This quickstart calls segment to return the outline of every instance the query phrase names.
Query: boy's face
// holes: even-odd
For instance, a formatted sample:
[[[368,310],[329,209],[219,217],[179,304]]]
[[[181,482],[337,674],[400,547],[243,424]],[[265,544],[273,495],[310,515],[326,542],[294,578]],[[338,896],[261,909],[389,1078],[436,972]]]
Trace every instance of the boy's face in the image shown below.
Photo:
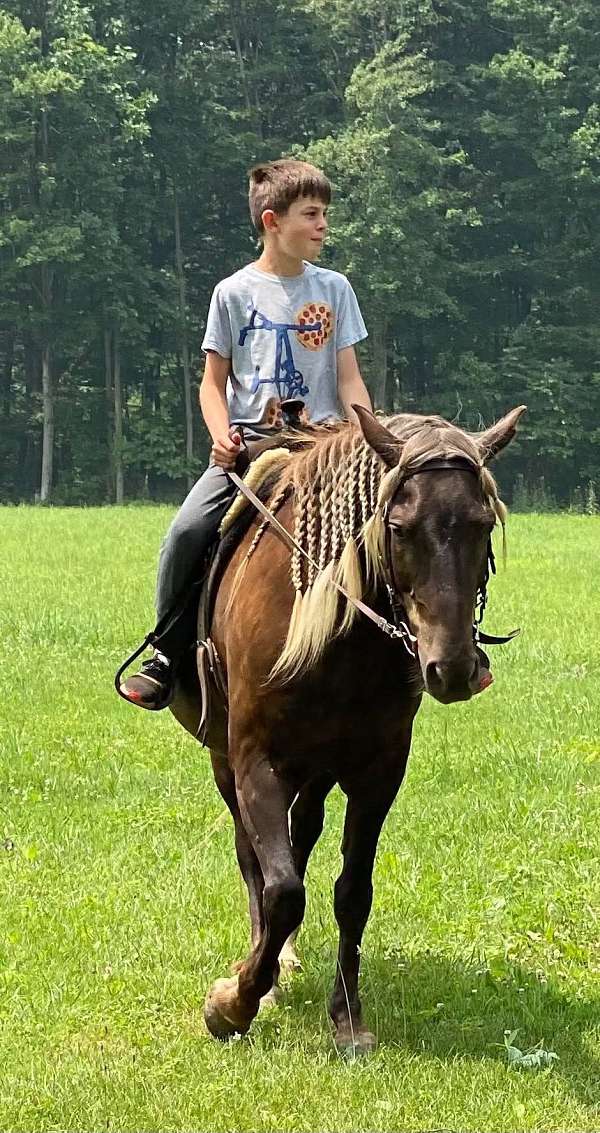
[[[313,260],[319,256],[327,230],[327,205],[318,198],[303,197],[293,201],[285,214],[280,214],[270,210],[265,210],[262,215],[265,232],[265,242],[270,241],[274,242],[280,251],[299,260]]]

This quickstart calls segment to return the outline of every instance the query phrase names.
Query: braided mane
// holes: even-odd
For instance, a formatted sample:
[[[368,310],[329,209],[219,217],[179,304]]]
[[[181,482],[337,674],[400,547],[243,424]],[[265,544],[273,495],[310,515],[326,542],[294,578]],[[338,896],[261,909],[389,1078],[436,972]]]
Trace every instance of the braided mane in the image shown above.
[[[398,465],[390,470],[365,440],[359,427],[348,422],[314,427],[303,437],[303,446],[285,461],[268,507],[276,508],[292,493],[294,501],[294,537],[314,562],[310,563],[295,549],[291,558],[291,578],[295,593],[294,605],[283,650],[269,677],[287,680],[318,661],[330,639],[349,630],[357,614],[355,607],[343,599],[329,582],[335,578],[353,597],[364,598],[368,591],[374,591],[383,578],[384,506],[392,499],[404,475],[432,459],[467,458],[478,468],[483,491],[504,528],[506,510],[498,497],[495,480],[483,464],[482,456],[474,439],[465,431],[437,416],[401,414],[381,421],[403,445]],[[230,599],[231,605],[249,558],[254,553],[267,523],[262,523],[234,579]]]

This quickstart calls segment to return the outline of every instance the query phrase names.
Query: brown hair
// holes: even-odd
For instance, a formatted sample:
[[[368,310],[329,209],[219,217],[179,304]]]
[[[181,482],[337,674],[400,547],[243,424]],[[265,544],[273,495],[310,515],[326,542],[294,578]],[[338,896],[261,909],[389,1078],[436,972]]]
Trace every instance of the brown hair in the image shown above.
[[[264,231],[261,215],[266,208],[280,214],[285,214],[295,200],[302,197],[314,197],[329,205],[331,197],[331,185],[325,175],[313,165],[296,159],[280,159],[275,161],[260,164],[252,168],[249,173],[249,205],[252,222],[257,232],[262,235]]]

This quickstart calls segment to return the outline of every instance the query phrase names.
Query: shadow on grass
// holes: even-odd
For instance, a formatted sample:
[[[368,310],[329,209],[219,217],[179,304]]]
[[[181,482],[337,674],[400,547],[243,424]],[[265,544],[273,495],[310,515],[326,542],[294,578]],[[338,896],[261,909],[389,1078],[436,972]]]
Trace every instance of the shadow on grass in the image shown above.
[[[586,1048],[586,1034],[600,1026],[600,996],[581,1000],[561,989],[557,984],[517,965],[506,965],[500,978],[494,978],[483,965],[469,965],[430,951],[407,958],[396,952],[382,956],[364,955],[361,990],[365,1022],[377,1032],[381,1047],[401,1046],[423,1056],[449,1061],[484,1058],[507,1065],[503,1041],[505,1030],[519,1031],[515,1043],[524,1050],[543,1040],[546,1050],[554,1050],[560,1057],[552,1072],[560,1075],[579,1100],[587,1106],[600,1104],[600,1063]],[[291,1009],[308,1022],[307,1002],[322,1007],[328,999],[336,961],[328,948],[320,957],[315,953],[308,956],[304,971],[295,975],[285,997]]]

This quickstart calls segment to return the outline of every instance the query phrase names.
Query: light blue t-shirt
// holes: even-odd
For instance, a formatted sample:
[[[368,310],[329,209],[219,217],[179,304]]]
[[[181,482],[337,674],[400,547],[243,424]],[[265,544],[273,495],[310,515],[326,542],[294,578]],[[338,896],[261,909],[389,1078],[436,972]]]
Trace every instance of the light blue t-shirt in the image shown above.
[[[337,390],[336,352],[365,338],[367,333],[354,291],[343,274],[305,262],[303,273],[294,277],[282,277],[266,273],[252,265],[246,266],[218,284],[212,295],[202,347],[205,352],[212,351],[232,360],[227,395],[231,423],[263,430],[281,427],[280,402],[288,397],[304,400],[308,418],[315,422],[341,417]]]

